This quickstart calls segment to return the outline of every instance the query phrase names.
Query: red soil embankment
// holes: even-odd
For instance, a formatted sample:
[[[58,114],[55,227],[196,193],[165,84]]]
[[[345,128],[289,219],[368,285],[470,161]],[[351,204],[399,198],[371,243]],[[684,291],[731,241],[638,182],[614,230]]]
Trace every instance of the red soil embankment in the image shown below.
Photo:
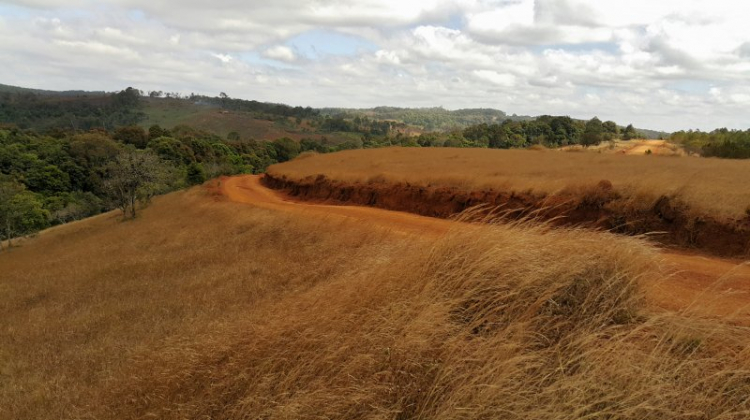
[[[742,257],[750,255],[750,216],[739,220],[719,220],[704,214],[697,214],[677,198],[665,195],[653,200],[641,200],[621,194],[606,179],[590,187],[574,188],[550,195],[527,192],[501,191],[492,189],[469,191],[448,187],[429,187],[400,183],[348,183],[327,178],[323,175],[297,180],[266,174],[261,181],[269,188],[281,190],[294,197],[305,200],[364,205],[441,218],[451,217],[475,206],[486,206],[506,218],[515,219],[530,217],[548,221],[555,225],[582,226],[633,235],[653,233],[651,238],[666,245],[698,249],[719,256]]]

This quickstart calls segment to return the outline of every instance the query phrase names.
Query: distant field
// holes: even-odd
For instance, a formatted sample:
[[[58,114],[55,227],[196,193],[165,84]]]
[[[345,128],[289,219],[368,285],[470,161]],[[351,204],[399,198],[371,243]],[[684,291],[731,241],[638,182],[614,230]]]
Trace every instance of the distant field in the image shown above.
[[[671,143],[665,140],[634,139],[626,141],[622,140],[606,141],[596,146],[591,146],[587,148],[580,145],[566,146],[560,148],[560,150],[567,151],[573,151],[630,155],[645,155],[649,154],[664,156],[688,156],[689,154],[681,145]]]
[[[332,179],[350,182],[404,182],[425,186],[448,186],[466,190],[490,188],[523,192],[528,191],[549,194],[573,187],[594,185],[603,180],[611,181],[615,189],[631,196],[651,200],[663,195],[676,195],[697,211],[724,218],[743,218],[750,205],[750,185],[747,181],[750,170],[750,161],[745,161],[679,157],[649,156],[643,154],[628,156],[619,154],[570,152],[551,150],[515,150],[418,148],[386,148],[388,149],[355,150],[309,157],[270,167],[268,172],[273,175],[283,175],[294,180],[323,174]]]
[[[183,100],[159,98],[160,99],[143,99],[146,105],[143,110],[148,117],[139,124],[145,128],[155,124],[168,128],[183,124],[194,128],[208,131],[224,137],[233,132],[239,132],[241,139],[271,140],[286,137],[299,141],[303,138],[310,138],[318,140],[325,136],[333,145],[346,141],[348,137],[337,133],[320,134],[304,130],[307,124],[298,127],[292,118],[284,125],[278,122],[256,118],[250,112],[226,111],[214,106],[196,104],[188,100]]]

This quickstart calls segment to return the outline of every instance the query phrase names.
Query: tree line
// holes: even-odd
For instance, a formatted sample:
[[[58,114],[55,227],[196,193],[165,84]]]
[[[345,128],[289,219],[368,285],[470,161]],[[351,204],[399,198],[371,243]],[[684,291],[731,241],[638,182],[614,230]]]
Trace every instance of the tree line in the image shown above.
[[[714,157],[740,159],[746,159],[750,158],[750,129],[745,131],[739,130],[730,130],[726,128],[721,128],[709,132],[695,131],[691,130],[687,131],[679,131],[672,134],[669,138],[675,142],[680,143],[687,149],[693,152],[699,153],[706,157]]]
[[[148,203],[153,196],[202,182],[221,175],[263,172],[268,165],[292,159],[301,151],[299,142],[284,138],[269,142],[222,138],[213,134],[183,126],[167,129],[152,125],[148,130],[138,126],[125,126],[112,130],[96,129],[66,133],[58,132],[41,134],[33,130],[10,127],[0,128],[0,243],[55,225],[87,217],[113,209],[120,209],[125,217],[135,217],[137,208]],[[317,142],[313,149],[327,152]],[[301,143],[310,148],[309,141]]]

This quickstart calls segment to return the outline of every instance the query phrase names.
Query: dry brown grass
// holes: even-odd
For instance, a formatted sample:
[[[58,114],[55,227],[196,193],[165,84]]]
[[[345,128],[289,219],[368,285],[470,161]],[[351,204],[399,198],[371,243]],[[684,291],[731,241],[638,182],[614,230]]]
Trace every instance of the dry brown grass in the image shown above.
[[[419,185],[456,187],[467,190],[489,188],[555,193],[567,188],[596,185],[600,180],[609,180],[617,190],[633,197],[654,200],[662,195],[677,195],[698,212],[729,218],[742,218],[750,201],[750,184],[746,181],[750,168],[750,161],[650,156],[629,156],[589,153],[565,153],[553,150],[546,151],[474,149],[412,148],[389,148],[383,149],[355,150],[323,155],[270,167],[268,173],[296,179],[323,174],[332,179],[353,182],[368,182],[372,180],[403,182]]]
[[[750,409],[750,330],[726,322],[653,312],[644,305],[639,285],[661,278],[652,250],[636,239],[578,230],[550,230],[542,226],[483,225],[467,227],[438,240],[390,234],[337,219],[293,220],[286,216],[237,204],[212,201],[203,189],[161,197],[134,222],[121,223],[112,214],[51,230],[0,258],[0,419],[135,419],[313,418],[370,419],[442,418],[567,419],[745,419]]]

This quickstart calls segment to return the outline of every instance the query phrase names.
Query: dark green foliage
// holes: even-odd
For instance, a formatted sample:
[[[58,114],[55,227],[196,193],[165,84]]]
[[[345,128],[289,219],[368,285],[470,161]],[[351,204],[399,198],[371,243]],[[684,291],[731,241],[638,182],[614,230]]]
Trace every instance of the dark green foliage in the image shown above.
[[[673,133],[670,139],[675,142],[682,143],[688,150],[701,153],[707,157],[715,157],[739,159],[745,159],[750,158],[750,130],[730,130],[723,128],[708,133],[699,131],[682,131]]]
[[[149,127],[148,132],[149,139],[155,139],[159,137],[166,136],[166,137],[170,136],[170,134],[168,130],[166,130],[162,129],[159,125],[151,125],[153,126]]]
[[[187,174],[186,178],[189,185],[196,185],[201,184],[206,181],[206,175],[205,170],[201,163],[194,162],[186,167]]]
[[[217,106],[227,110],[249,112],[259,115],[290,117],[299,118],[312,118],[319,115],[319,111],[308,107],[293,107],[282,104],[264,103],[252,100],[234,99],[223,93],[218,97],[212,97],[197,95],[191,95],[190,100],[194,102],[199,103]]]
[[[170,137],[161,137],[150,140],[148,144],[148,148],[154,151],[161,158],[169,161],[176,165],[187,165],[196,160],[193,149],[188,145],[177,139]]]
[[[630,140],[638,138],[639,136],[632,124],[629,124],[624,130],[622,134],[622,139],[625,140]]]
[[[566,116],[542,116],[534,120],[520,121],[508,119],[499,124],[484,124],[468,127],[461,133],[463,138],[460,147],[483,147],[507,149],[524,147],[536,144],[540,144],[550,147],[556,147],[571,144],[580,144],[584,127],[583,123]],[[457,139],[457,133],[450,134],[453,138],[448,145],[455,148],[461,139]],[[428,144],[436,143],[431,138],[430,141],[422,141]]]
[[[25,172],[23,179],[24,183],[29,189],[47,194],[52,194],[64,192],[69,190],[71,186],[70,181],[70,176],[55,165],[49,164],[39,164],[32,167]]]
[[[607,121],[602,123],[603,133],[603,140],[610,140],[617,139],[619,135],[619,129],[616,123],[612,121]]]
[[[22,184],[3,176],[0,180],[0,245],[3,239],[8,241],[8,247],[12,246],[12,238],[33,233],[48,226],[49,212],[44,209],[41,196],[27,190]]]
[[[581,143],[582,145],[587,146],[598,145],[604,139],[603,135],[605,131],[603,124],[596,116],[586,123]]]
[[[297,156],[300,152],[300,145],[293,140],[285,137],[274,141],[271,144],[275,152],[275,157],[278,162],[284,162],[292,159]]]
[[[62,129],[71,131],[86,130],[97,127],[103,127],[107,129],[113,129],[118,126],[136,124],[146,116],[140,111],[140,92],[132,88],[127,89],[115,94],[91,93],[81,93],[77,95],[64,95],[39,91],[20,91],[16,93],[4,92],[0,93],[0,122],[14,124],[21,128],[32,128],[38,130],[58,130]]]
[[[149,140],[149,134],[141,126],[124,126],[116,129],[113,136],[114,139],[122,143],[131,145],[141,149],[146,148]]]

